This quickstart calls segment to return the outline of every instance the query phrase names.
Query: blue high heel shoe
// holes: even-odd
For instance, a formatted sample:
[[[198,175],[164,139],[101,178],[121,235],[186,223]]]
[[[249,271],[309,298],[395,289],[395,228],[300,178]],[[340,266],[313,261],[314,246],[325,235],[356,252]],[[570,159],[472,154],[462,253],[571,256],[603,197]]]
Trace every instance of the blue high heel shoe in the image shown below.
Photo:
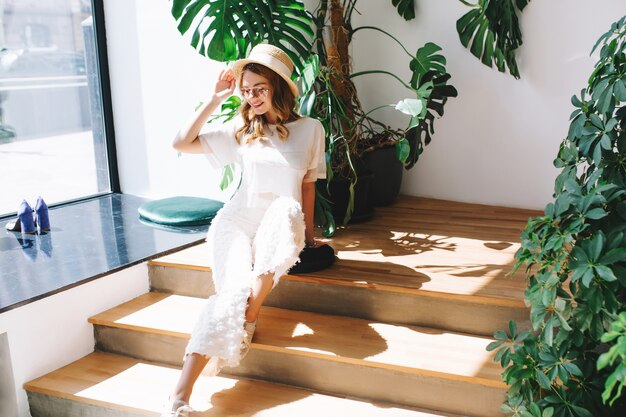
[[[49,214],[48,207],[40,195],[37,200],[36,205],[34,211],[35,211],[36,221],[41,231],[49,231],[50,227]]]
[[[17,214],[18,218],[14,222],[10,222],[5,225],[6,229],[10,231],[22,232],[26,234],[35,234],[36,232],[35,222],[33,216],[33,210],[30,206],[26,200],[23,200],[19,207]]]

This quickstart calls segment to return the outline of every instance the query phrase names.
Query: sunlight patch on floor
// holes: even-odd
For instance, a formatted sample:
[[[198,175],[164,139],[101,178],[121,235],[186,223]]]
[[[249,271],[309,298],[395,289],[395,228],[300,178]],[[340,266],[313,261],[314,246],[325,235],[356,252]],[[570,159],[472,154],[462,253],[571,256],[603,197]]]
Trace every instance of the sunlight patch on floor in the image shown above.
[[[313,329],[310,328],[310,327],[303,323],[298,323],[294,329],[294,330],[291,337],[295,337],[307,335],[311,334],[311,335],[315,333]]]
[[[314,353],[318,353],[326,355],[334,356],[338,356],[337,354],[328,350],[324,349],[317,349],[304,347],[296,346],[289,346],[284,348],[287,348],[285,349]]]
[[[101,403],[115,404],[138,409],[143,409],[157,412],[161,410],[163,404],[175,385],[181,371],[177,369],[139,363],[103,381],[76,393],[77,396]],[[201,377],[198,381],[195,390],[204,393],[201,399],[192,397],[191,405],[199,410],[207,409],[211,407],[206,395],[207,391],[213,393],[231,388],[238,382],[234,379]]]
[[[164,330],[181,333],[191,333],[196,320],[206,302],[206,299],[170,295],[162,300],[141,309],[115,321],[116,323],[147,328],[158,328]]]
[[[392,275],[401,276],[421,275],[424,279],[419,288],[426,290],[463,294],[474,294],[486,287],[495,279],[507,279],[515,260],[514,256],[520,245],[519,243],[486,241],[478,239],[432,235],[404,232],[390,231],[391,247],[359,249],[359,245],[355,244],[352,249],[348,249],[350,245],[345,246],[346,250],[339,250],[337,254],[342,261],[350,261],[378,263],[380,268],[388,268]]]
[[[456,334],[430,329],[418,329],[398,325],[378,323],[371,323],[368,325],[387,341],[388,348],[384,351],[365,359],[400,366],[406,366],[433,371],[451,373],[467,376],[486,376],[494,373],[490,370],[484,369],[486,364],[491,364],[493,354],[485,350],[492,339]],[[497,372],[501,371],[490,365]]]

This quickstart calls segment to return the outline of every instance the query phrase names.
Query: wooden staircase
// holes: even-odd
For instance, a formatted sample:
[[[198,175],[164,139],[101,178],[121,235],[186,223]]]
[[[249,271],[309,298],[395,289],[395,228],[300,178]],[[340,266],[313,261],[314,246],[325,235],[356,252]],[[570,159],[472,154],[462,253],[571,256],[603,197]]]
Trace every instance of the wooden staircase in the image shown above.
[[[506,327],[510,318],[524,323],[529,315],[523,303],[524,276],[508,277],[524,223],[538,212],[409,197],[401,197],[393,207],[379,208],[375,220],[340,230],[331,243],[340,258],[334,267],[318,273],[284,277],[268,299],[260,317],[250,353],[237,369],[226,368],[219,377],[201,377],[191,399],[198,416],[442,416],[446,415],[488,417],[501,415],[499,410],[506,388],[500,377],[501,370],[485,349],[496,329]],[[26,384],[33,417],[86,416],[155,416],[176,381],[187,339],[205,297],[213,293],[210,268],[205,261],[205,243],[149,262],[151,292],[91,318],[96,337],[96,352],[65,367]]]

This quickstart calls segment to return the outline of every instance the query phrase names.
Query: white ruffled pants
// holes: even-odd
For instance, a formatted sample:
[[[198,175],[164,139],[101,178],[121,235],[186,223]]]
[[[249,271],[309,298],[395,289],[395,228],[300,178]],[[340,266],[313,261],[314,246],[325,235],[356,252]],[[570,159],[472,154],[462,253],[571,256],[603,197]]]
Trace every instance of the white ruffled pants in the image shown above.
[[[255,277],[270,272],[274,272],[274,285],[299,260],[298,256],[304,246],[304,234],[305,226],[301,206],[294,198],[280,196],[263,209],[242,209],[227,203],[214,219],[209,228],[207,239],[209,244],[213,278],[216,290],[216,294],[209,297],[206,304],[197,321],[184,354],[197,353],[211,358],[207,367],[215,373],[223,366],[234,367],[239,364],[241,344],[245,335],[244,325],[247,302]]]

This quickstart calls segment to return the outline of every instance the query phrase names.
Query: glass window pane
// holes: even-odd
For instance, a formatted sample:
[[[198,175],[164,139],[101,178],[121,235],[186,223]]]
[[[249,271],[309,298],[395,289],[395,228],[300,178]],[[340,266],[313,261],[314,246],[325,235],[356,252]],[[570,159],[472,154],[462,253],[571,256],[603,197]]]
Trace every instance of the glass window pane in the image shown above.
[[[33,203],[40,194],[48,205],[110,191],[100,90],[91,1],[87,0],[0,0],[0,182],[2,189],[0,200],[0,215],[15,212],[23,198]]]

